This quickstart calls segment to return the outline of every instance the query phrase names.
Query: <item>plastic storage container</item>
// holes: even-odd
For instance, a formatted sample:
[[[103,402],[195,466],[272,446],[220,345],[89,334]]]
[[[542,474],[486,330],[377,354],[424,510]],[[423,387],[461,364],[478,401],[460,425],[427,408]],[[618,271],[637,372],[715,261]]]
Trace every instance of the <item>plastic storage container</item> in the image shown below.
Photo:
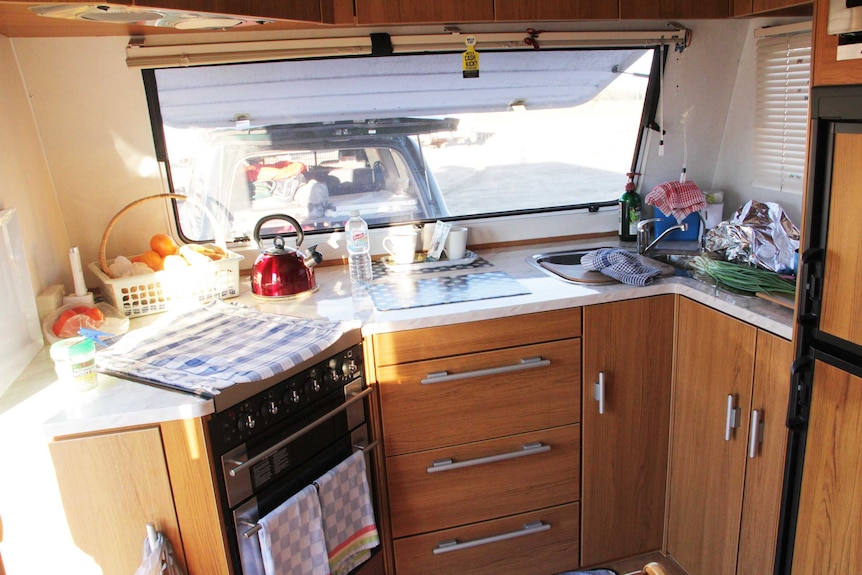
[[[688,229],[684,232],[680,230],[676,230],[670,233],[663,241],[696,241],[700,239],[701,235],[701,221],[698,212],[693,212],[682,221],[688,224]],[[670,227],[677,225],[677,221],[675,217],[665,214],[655,206],[654,211],[654,217],[661,218],[661,221],[655,222],[654,237],[657,237]]]
[[[55,370],[60,381],[68,384],[77,391],[84,391],[94,388],[97,384],[97,376],[95,362],[95,343],[90,339],[79,336],[58,341],[51,345],[50,354],[55,366]]]
[[[358,210],[352,210],[350,219],[345,224],[345,232],[348,254],[348,263],[352,289],[355,291],[359,288],[366,288],[371,284],[373,275],[367,223],[360,216]]]

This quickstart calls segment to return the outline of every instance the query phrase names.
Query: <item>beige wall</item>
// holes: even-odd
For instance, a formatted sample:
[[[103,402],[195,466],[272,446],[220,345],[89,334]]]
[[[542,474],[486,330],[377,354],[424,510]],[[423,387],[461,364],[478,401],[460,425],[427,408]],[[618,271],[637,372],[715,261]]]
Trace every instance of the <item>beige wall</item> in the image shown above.
[[[103,38],[25,38],[13,40],[14,49],[20,62],[24,84],[27,88],[68,235],[68,245],[79,247],[83,265],[96,261],[102,236],[112,217],[133,200],[164,192],[156,161],[146,101],[140,71],[128,69],[125,63],[126,37]],[[108,259],[120,254],[132,255],[148,249],[148,240],[154,233],[167,231],[169,223],[164,200],[147,202],[123,215],[109,236],[106,251]],[[94,278],[86,271],[87,285],[95,285]]]
[[[0,109],[2,113],[2,128],[0,132],[0,209],[16,208],[22,233],[34,294],[55,283],[71,283],[68,261],[69,244],[63,219],[51,177],[49,166],[40,142],[37,125],[19,69],[19,65],[12,42],[4,36],[0,36]]]

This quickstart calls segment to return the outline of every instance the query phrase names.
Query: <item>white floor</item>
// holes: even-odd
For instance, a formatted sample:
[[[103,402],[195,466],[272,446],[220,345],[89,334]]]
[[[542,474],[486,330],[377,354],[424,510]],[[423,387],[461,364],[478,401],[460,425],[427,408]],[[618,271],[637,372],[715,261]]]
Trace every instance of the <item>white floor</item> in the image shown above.
[[[66,405],[70,398],[55,384],[39,390],[23,389],[16,381],[0,398],[0,512],[3,523],[3,539],[0,550],[8,575],[102,575],[102,570],[89,557],[76,547],[69,533],[48,449],[48,439],[43,435],[41,424]]]

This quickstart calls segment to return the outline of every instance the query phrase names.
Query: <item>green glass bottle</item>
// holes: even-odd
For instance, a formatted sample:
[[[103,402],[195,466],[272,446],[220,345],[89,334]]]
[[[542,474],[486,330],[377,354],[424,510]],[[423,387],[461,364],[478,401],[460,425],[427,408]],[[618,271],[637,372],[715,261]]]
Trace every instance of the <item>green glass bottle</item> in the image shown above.
[[[620,198],[618,202],[618,233],[621,241],[635,241],[637,237],[637,226],[640,219],[641,202],[640,197],[636,191],[636,186],[633,179],[636,174],[632,173],[627,173],[628,180],[625,186],[625,191]]]

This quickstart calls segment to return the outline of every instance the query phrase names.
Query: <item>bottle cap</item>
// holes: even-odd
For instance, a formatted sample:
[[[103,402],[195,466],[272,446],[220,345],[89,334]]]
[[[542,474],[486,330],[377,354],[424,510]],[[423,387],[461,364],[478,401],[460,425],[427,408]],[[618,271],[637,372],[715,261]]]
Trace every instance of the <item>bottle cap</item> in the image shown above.
[[[55,342],[50,349],[50,357],[55,361],[72,361],[95,353],[95,344],[91,339],[84,337],[72,337]]]
[[[355,210],[351,210],[350,215],[350,217],[358,217],[360,214],[359,210],[353,209]]]

